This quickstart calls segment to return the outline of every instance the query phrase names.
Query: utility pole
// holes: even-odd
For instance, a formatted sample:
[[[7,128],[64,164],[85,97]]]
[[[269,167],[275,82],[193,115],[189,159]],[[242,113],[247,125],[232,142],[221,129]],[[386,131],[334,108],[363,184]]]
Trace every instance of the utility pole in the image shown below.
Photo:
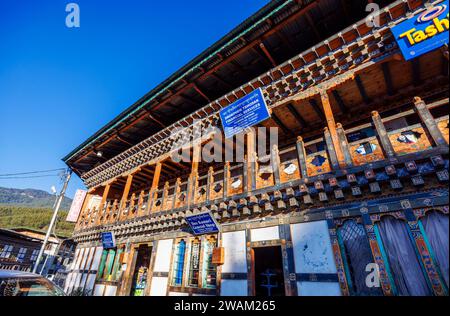
[[[40,250],[32,272],[36,273],[39,264],[41,260],[47,243],[53,227],[56,221],[58,212],[66,191],[72,172],[71,170],[68,170],[66,174],[66,178],[63,186],[57,200],[54,208],[54,212],[51,220],[44,240]],[[42,269],[41,272],[42,274]]]

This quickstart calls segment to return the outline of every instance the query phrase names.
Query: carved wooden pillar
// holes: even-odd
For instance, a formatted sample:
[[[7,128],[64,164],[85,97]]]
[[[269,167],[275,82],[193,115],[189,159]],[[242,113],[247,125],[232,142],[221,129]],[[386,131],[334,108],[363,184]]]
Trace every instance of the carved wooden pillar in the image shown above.
[[[255,129],[251,129],[249,133],[246,134],[247,138],[247,155],[246,153],[247,161],[247,170],[245,170],[247,178],[247,184],[246,191],[251,191],[255,189],[256,189],[256,161],[257,157],[256,150],[256,134],[254,130]]]
[[[433,260],[427,243],[421,228],[421,224],[414,213],[408,200],[402,200],[401,203],[411,232],[411,236],[415,245],[416,249],[425,271],[430,285],[431,285],[434,295],[439,296],[444,296],[448,295],[444,285],[444,281],[440,278],[437,267]]]
[[[274,181],[276,185],[279,185],[281,183],[280,166],[281,165],[280,160],[278,147],[275,145],[274,145],[271,151],[271,162],[273,171]]]
[[[370,114],[372,114],[372,119],[377,133],[382,147],[384,151],[384,152],[388,159],[396,157],[395,156],[395,152],[385,127],[382,121],[381,117],[377,111],[374,111]]]
[[[92,197],[92,193],[88,193],[86,196],[86,197],[83,204],[76,224],[75,231],[81,228],[82,224],[83,224],[84,218],[90,198]]]
[[[128,215],[129,214],[124,215],[124,209],[126,206],[127,199],[131,188],[133,178],[133,174],[129,174],[127,178],[123,193],[120,204],[118,219],[119,220],[121,220],[123,217]]]
[[[334,222],[333,215],[331,211],[326,211],[326,218],[332,247],[334,259],[336,266],[338,278],[342,295],[345,296],[349,296],[350,292],[345,271],[344,263],[342,257],[343,259],[342,251],[340,247],[337,235],[337,231],[336,226]]]
[[[344,155],[344,158],[346,166],[349,167],[353,166],[353,162],[348,142],[346,137],[345,132],[341,123],[337,123],[336,126],[338,136],[341,148]]]
[[[228,161],[226,161],[224,166],[224,170],[223,189],[223,198],[226,199],[228,198],[228,189],[230,178],[230,162]]]
[[[198,167],[201,160],[201,140],[202,139],[198,138],[194,140],[193,150],[192,165],[191,172],[188,183],[188,195],[187,200],[188,208],[191,204],[195,204],[195,198],[198,185]]]
[[[325,127],[324,130],[324,136],[327,147],[327,150],[331,165],[333,169],[339,169],[339,164],[336,153],[331,136],[328,127]]]
[[[211,199],[211,191],[213,190],[214,176],[214,171],[213,167],[209,167],[208,171],[207,182],[206,198],[206,202],[209,202]]]
[[[162,163],[158,162],[155,167],[155,171],[153,177],[151,188],[149,194],[147,209],[146,213],[149,214],[151,213],[153,205],[153,202],[155,198],[156,191],[158,190],[158,186],[162,167]]]
[[[166,202],[168,197],[169,189],[169,183],[170,182],[166,181],[164,186],[162,198],[161,205],[161,209],[162,211],[167,210],[166,206]]]
[[[439,147],[448,148],[447,142],[446,141],[438,127],[435,120],[424,101],[419,97],[414,97],[415,110],[420,117],[426,128],[433,139],[435,144]]]
[[[174,193],[172,205],[172,209],[175,209],[177,205],[177,203],[179,196],[180,191],[181,179],[179,178],[178,177],[175,183],[174,189]]]
[[[306,153],[304,145],[303,138],[300,136],[298,136],[296,144],[298,157],[299,166],[301,174],[301,177],[304,179],[308,177],[306,161]]]
[[[105,217],[106,215],[106,211],[104,212],[106,205],[106,201],[110,190],[111,184],[112,183],[108,183],[105,187],[102,197],[102,199],[99,208],[99,212],[97,213],[96,224],[100,224],[100,222],[103,212]]]
[[[333,145],[337,160],[338,166],[342,167],[346,166],[345,162],[345,158],[341,147],[336,127],[336,122],[335,122],[328,95],[326,91],[321,91],[320,95],[321,99],[321,102],[327,122],[327,124],[331,139]]]
[[[387,259],[383,249],[383,245],[379,236],[376,232],[376,227],[369,215],[367,208],[361,208],[361,213],[364,226],[369,242],[374,261],[378,265],[379,277],[382,290],[385,296],[392,296],[396,293],[394,281],[390,279],[389,267],[386,261]]]

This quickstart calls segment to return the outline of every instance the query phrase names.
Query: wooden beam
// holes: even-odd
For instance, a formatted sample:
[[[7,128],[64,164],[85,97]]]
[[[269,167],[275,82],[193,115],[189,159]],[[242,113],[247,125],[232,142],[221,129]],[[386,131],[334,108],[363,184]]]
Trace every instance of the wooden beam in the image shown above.
[[[264,54],[271,63],[273,67],[276,67],[277,65],[276,61],[274,59],[268,50],[263,42],[261,42],[260,44],[259,42],[259,47],[260,47]]]
[[[309,102],[311,106],[316,113],[322,120],[326,120],[324,113],[322,111],[317,103],[318,102],[314,99],[309,99]]]
[[[203,97],[206,101],[210,103],[211,101],[209,97],[199,88],[197,84],[194,84],[193,87],[195,91]]]
[[[216,80],[220,82],[226,86],[230,89],[234,88],[232,87],[234,86],[229,83],[229,82],[224,79],[219,75],[215,72],[211,73],[211,74]]]
[[[382,62],[381,66],[384,78],[385,83],[387,88],[387,94],[390,96],[394,95],[394,90],[393,86],[392,77],[390,70],[389,63],[387,62],[383,63]]]
[[[308,124],[303,118],[300,114],[295,108],[292,103],[289,103],[287,106],[287,108],[292,115],[294,116],[297,121],[301,126],[303,128],[307,126],[308,126]]]
[[[154,114],[148,113],[148,117],[153,121],[157,123],[160,127],[164,128],[168,126],[167,125],[161,122],[159,119],[155,118]]]
[[[284,124],[275,113],[272,113],[271,117],[274,122],[282,129],[284,133],[289,135],[294,133],[288,128],[284,125]]]
[[[348,110],[348,109],[345,103],[341,97],[338,91],[336,90],[332,90],[332,92],[333,96],[337,103],[342,113],[346,113]]]
[[[317,41],[321,41],[321,37],[320,33],[316,27],[316,23],[314,22],[312,18],[308,12],[306,12],[305,16],[308,23],[310,27],[313,31],[314,34]]]
[[[371,101],[367,94],[366,90],[361,79],[360,75],[358,73],[355,77],[355,81],[356,83],[361,96],[363,99],[364,103],[369,104]]]

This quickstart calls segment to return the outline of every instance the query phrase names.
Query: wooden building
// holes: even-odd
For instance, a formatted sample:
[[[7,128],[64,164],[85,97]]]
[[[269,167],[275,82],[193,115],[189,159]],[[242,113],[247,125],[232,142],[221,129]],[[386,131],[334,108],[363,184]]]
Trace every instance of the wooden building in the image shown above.
[[[78,245],[64,290],[82,289],[94,295],[329,295],[448,295],[448,160],[449,124],[448,47],[441,47],[406,62],[391,31],[392,27],[435,6],[449,2],[416,0],[378,1],[382,8],[374,14],[374,20],[368,20],[364,0],[291,1],[282,0],[270,3],[134,104],[63,159],[83,180],[89,190],[73,235]],[[249,129],[234,141],[222,145],[244,153],[243,162],[227,159],[223,162],[173,161],[172,156],[185,136],[191,140],[190,156],[196,158],[217,133],[196,134],[196,125],[204,131],[222,130],[219,111],[256,89],[261,89],[272,116],[255,127],[277,127],[279,132],[278,146],[268,147],[265,155],[258,155],[256,131]],[[189,216],[209,211],[220,225],[220,233],[194,236],[186,221]],[[104,232],[114,233],[116,246],[103,250],[101,237]]]

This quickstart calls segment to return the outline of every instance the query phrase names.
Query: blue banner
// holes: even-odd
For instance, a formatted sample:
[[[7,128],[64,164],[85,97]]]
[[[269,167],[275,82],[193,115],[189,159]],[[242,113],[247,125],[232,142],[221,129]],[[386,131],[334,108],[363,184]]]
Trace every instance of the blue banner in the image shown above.
[[[198,214],[186,217],[185,219],[187,223],[188,223],[192,230],[195,235],[199,235],[219,232],[219,227],[217,223],[210,212],[206,212],[204,213]]]
[[[220,116],[225,135],[226,138],[230,138],[237,134],[238,134],[245,130],[246,128],[251,127],[271,117],[261,90],[260,88],[248,94],[242,98],[234,102],[220,111]]]
[[[446,44],[448,44],[449,38],[449,16],[448,1],[441,2],[442,3],[429,8],[425,11],[393,27],[391,30],[401,50],[405,60],[409,60],[441,47]]]
[[[113,233],[111,232],[102,232],[101,234],[102,244],[104,249],[108,249],[115,248],[116,246],[115,238]]]

